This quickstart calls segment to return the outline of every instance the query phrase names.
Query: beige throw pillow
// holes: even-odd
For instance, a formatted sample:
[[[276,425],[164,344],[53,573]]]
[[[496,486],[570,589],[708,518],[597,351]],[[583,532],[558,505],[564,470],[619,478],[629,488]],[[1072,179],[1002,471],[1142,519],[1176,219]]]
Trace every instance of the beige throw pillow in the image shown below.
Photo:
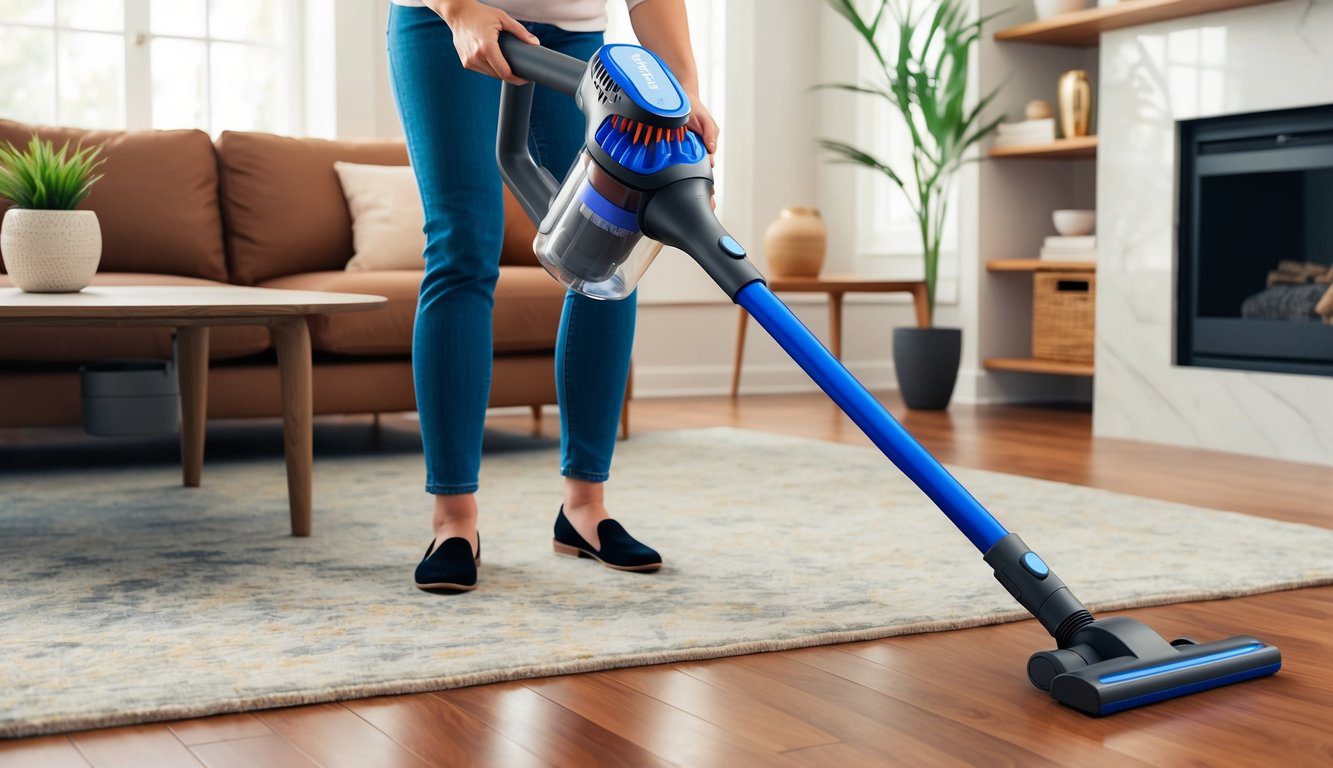
[[[412,167],[358,164],[338,161],[333,164],[347,201],[353,224],[354,257],[345,265],[347,270],[388,270],[425,268],[422,256],[425,244],[424,213]]]

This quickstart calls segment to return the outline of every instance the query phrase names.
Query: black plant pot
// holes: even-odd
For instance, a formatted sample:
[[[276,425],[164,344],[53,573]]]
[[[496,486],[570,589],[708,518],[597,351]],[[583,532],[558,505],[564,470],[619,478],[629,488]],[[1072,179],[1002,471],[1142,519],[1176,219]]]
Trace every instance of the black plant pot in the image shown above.
[[[893,354],[896,374],[903,398],[908,408],[919,410],[941,410],[948,407],[955,385],[961,357],[962,331],[957,328],[927,328],[901,327],[893,330]]]

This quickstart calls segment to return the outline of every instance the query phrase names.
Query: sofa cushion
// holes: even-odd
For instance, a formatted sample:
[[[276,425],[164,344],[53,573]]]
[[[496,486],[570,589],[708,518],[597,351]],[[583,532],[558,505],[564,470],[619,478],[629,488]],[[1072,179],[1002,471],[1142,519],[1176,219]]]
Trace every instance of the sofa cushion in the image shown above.
[[[232,282],[250,285],[285,275],[343,269],[353,254],[351,218],[333,163],[337,161],[362,164],[405,165],[409,162],[402,140],[342,141],[291,138],[261,133],[224,131],[217,141],[221,205],[226,225],[226,251]],[[506,237],[501,257],[502,264],[537,265],[531,244],[536,230],[506,189],[504,193]]]
[[[171,329],[162,327],[126,327],[118,328],[91,326],[43,327],[37,326],[0,326],[0,361],[83,362],[104,359],[136,358],[141,359],[171,359]],[[210,333],[210,359],[221,360],[249,356],[267,350],[270,346],[269,331],[263,326],[227,325],[212,327]],[[168,285],[203,286],[220,284],[215,281],[186,277],[145,273],[99,273],[91,281],[96,286],[141,285]],[[13,287],[11,278],[0,274],[0,287]]]
[[[0,141],[23,146],[35,131],[43,140],[51,140],[57,149],[69,141],[70,146],[102,144],[105,161],[100,170],[104,175],[80,207],[97,212],[103,236],[103,251],[99,269],[108,272],[144,272],[180,275],[213,280],[228,279],[222,240],[222,222],[217,197],[218,175],[213,145],[208,135],[200,130],[147,131],[141,132],[99,131],[33,125],[0,119]],[[0,201],[0,209],[8,208],[8,201]]]
[[[337,270],[294,275],[263,281],[262,287],[337,292],[362,293],[385,296],[389,303],[383,308],[364,312],[332,314],[310,318],[312,346],[317,351],[351,355],[406,355],[411,353],[412,331],[422,270],[350,271]],[[498,354],[540,352],[554,349],[565,290],[539,267],[502,266],[496,286],[493,319],[494,350]]]

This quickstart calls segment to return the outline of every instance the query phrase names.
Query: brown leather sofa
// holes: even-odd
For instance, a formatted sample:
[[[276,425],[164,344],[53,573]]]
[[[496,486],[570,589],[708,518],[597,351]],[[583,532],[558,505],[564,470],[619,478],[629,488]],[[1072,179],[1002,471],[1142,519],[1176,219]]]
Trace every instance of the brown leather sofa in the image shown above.
[[[332,163],[338,161],[391,165],[407,165],[405,146],[398,141],[338,142],[226,131],[215,143],[202,131],[102,132],[33,126],[0,119],[0,142],[25,143],[34,132],[57,143],[104,144],[104,175],[82,207],[97,211],[103,232],[103,255],[94,284],[233,284],[383,295],[390,300],[384,309],[319,318],[311,323],[315,414],[377,413],[415,410],[410,361],[411,334],[421,271],[344,271],[353,252],[350,216]],[[171,357],[170,331],[152,328],[0,328],[0,426],[43,426],[81,423],[78,364],[98,359]],[[495,354],[491,406],[555,404],[553,355],[564,290],[541,270],[531,252],[533,227],[506,191],[506,230],[494,311]],[[278,371],[266,328],[228,325],[212,330],[208,414],[212,418],[279,416]],[[13,285],[0,269],[0,286]]]

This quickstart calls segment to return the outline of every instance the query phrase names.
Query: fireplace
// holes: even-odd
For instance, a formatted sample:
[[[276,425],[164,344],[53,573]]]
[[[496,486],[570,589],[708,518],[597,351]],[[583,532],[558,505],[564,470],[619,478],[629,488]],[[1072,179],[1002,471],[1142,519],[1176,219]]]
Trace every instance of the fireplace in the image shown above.
[[[1180,191],[1176,323],[1176,363],[1183,365],[1326,375],[1333,376],[1333,107],[1328,106],[1183,121],[1179,125]]]

